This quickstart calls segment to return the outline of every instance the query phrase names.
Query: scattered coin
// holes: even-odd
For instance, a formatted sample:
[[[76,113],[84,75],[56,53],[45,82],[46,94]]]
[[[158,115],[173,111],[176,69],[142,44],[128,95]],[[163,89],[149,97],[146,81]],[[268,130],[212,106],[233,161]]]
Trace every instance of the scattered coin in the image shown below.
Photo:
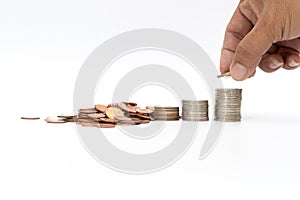
[[[132,106],[137,106],[137,103],[131,102],[121,102],[124,103],[125,105]]]
[[[79,113],[86,113],[84,114],[97,113],[98,111],[98,110],[94,108],[88,108],[82,109],[84,108],[80,109],[79,108]]]
[[[148,109],[139,108],[135,110],[137,111],[135,112],[138,112],[140,114],[149,114],[153,112],[152,110]]]
[[[68,123],[63,119],[65,118],[53,117],[48,117],[44,120],[48,123],[59,123],[57,124],[64,123]]]
[[[99,121],[109,123],[113,123],[113,124],[117,123],[118,120],[109,118],[100,118]]]
[[[100,104],[96,104],[95,107],[97,110],[103,113],[105,113],[105,111],[107,108],[107,106]]]
[[[21,117],[21,119],[26,120],[39,120],[41,118],[39,117]]]
[[[62,118],[71,119],[72,119],[76,117],[75,115],[67,114],[61,114],[56,117]]]
[[[119,108],[115,107],[108,107],[105,112],[107,117],[111,119],[115,119],[116,115],[118,117],[123,116],[124,116],[124,115],[123,111]]]
[[[90,113],[92,114],[88,114],[87,116],[92,119],[96,119],[103,118],[106,116],[104,113]]]

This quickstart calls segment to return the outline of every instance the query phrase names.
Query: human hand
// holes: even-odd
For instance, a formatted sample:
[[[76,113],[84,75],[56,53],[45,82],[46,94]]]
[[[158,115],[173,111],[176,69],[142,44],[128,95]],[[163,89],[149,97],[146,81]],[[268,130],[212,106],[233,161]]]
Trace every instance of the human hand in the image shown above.
[[[265,72],[273,72],[282,67],[286,69],[294,69],[300,66],[300,0],[241,0],[230,22],[227,27],[220,62],[220,71],[223,73],[230,71],[233,78],[240,81],[244,80],[255,75],[257,65]]]

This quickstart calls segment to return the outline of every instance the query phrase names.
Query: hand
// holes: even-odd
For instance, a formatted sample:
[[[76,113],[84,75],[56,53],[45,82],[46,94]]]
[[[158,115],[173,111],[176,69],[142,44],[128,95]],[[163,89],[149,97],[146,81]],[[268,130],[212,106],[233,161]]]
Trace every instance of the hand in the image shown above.
[[[220,67],[221,74],[230,71],[233,78],[240,81],[248,78],[254,76],[257,65],[265,72],[273,72],[282,67],[286,69],[294,69],[300,66],[300,0],[241,0],[230,22],[227,27],[221,56]]]

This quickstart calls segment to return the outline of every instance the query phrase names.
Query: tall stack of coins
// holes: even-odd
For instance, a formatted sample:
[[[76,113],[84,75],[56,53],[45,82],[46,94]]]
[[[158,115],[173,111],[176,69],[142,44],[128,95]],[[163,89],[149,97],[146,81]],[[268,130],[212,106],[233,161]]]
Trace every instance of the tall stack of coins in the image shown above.
[[[242,89],[216,89],[215,106],[215,121],[234,122],[241,121],[241,107],[242,93]]]
[[[154,113],[153,115],[155,120],[166,121],[179,120],[179,107],[154,107]]]
[[[207,121],[209,120],[208,113],[208,101],[206,100],[182,100],[182,120],[191,121]]]

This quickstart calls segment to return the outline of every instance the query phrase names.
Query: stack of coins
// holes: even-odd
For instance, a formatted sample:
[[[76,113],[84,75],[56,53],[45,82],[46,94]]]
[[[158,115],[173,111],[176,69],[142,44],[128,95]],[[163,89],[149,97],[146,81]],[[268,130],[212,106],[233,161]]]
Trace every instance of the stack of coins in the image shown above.
[[[182,120],[191,121],[207,121],[209,120],[208,113],[208,101],[206,100],[182,100]]]
[[[232,122],[241,121],[241,107],[242,93],[242,89],[216,89],[215,112],[215,120],[217,121]]]
[[[154,107],[154,112],[153,116],[155,120],[166,121],[180,120],[179,119],[179,107]]]

